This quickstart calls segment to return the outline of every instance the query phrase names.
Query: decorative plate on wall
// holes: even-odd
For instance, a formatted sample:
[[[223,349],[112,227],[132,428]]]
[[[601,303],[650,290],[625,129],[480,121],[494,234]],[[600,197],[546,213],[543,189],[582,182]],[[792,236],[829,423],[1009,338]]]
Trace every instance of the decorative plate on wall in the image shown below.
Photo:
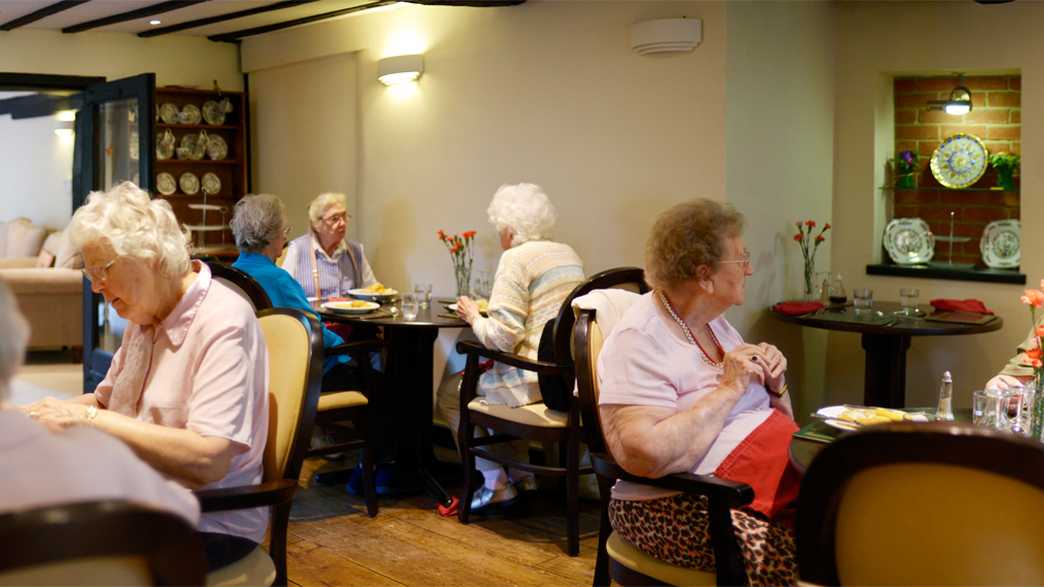
[[[901,265],[926,263],[931,260],[934,254],[935,239],[926,222],[919,218],[898,218],[889,222],[884,233],[883,244],[893,262]]]
[[[164,172],[157,174],[156,183],[157,190],[160,194],[168,196],[174,194],[177,190],[177,184],[173,176],[170,173]]]
[[[963,133],[957,133],[945,139],[931,156],[930,167],[934,177],[944,186],[948,188],[959,189],[970,186],[980,179],[986,170],[988,161],[988,152],[982,141],[976,136]]]
[[[194,174],[190,172],[184,172],[179,178],[179,185],[183,193],[190,195],[195,195],[199,190],[200,185],[198,177]]]
[[[1021,259],[1020,221],[1012,219],[991,222],[986,227],[980,242],[980,249],[984,263],[990,268],[1011,268],[1018,267]]]

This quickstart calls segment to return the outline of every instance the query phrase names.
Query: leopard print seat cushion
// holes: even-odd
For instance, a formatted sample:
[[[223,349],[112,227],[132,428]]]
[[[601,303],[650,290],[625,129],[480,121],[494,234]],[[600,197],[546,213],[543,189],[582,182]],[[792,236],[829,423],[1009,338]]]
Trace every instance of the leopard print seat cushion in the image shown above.
[[[646,554],[670,564],[713,572],[715,568],[715,559],[710,540],[707,496],[680,494],[674,496],[644,501],[612,500],[609,507],[610,522],[615,532]],[[732,509],[732,521],[743,558],[750,585],[791,585],[796,583],[797,573],[795,539],[793,529],[770,521],[757,511]]]

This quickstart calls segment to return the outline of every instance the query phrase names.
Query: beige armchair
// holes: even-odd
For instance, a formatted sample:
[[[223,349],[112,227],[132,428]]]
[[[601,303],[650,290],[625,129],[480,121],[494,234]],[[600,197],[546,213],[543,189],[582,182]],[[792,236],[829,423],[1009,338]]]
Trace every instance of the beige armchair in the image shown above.
[[[29,220],[23,218],[0,223],[0,278],[10,286],[15,294],[22,312],[30,323],[32,331],[29,348],[81,348],[83,344],[82,277],[78,263],[61,231],[47,235],[47,228],[31,224]]]

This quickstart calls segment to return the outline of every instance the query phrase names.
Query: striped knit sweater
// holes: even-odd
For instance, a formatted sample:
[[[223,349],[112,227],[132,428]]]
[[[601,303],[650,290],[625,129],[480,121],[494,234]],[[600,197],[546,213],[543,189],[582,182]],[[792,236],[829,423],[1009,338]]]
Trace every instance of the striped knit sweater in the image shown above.
[[[584,280],[582,261],[573,249],[565,244],[548,241],[529,241],[505,251],[501,256],[494,280],[487,318],[480,318],[472,324],[472,329],[481,343],[488,348],[514,353],[536,360],[539,341],[546,322],[556,317],[564,300],[573,289]],[[480,376],[478,393],[490,404],[516,407],[541,401],[536,373],[497,363]]]

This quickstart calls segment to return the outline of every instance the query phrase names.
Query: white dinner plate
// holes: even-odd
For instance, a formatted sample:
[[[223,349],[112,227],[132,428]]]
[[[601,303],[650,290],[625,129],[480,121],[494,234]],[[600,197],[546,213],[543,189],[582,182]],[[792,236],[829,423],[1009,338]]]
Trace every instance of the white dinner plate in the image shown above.
[[[458,307],[456,303],[446,304],[446,307],[451,313],[456,314],[457,312],[457,307]],[[480,309],[480,313],[483,317],[488,315],[488,307],[486,310]]]
[[[339,313],[352,314],[363,314],[371,312],[380,308],[380,304],[368,301],[358,300],[352,300],[350,301],[332,301],[323,303],[322,307],[326,310]]]
[[[353,297],[365,300],[380,302],[392,300],[399,295],[399,291],[390,288],[382,290],[380,293],[369,291],[365,288],[356,288],[348,291],[347,293]]]
[[[852,421],[840,419],[840,417],[846,410],[855,409],[862,409],[871,410],[875,407],[836,405],[821,408],[817,410],[816,415],[824,419],[825,424],[844,430],[855,430],[860,428],[864,425]],[[926,422],[930,420],[926,414],[905,412],[898,410],[889,409],[889,411],[898,412],[903,412],[906,417],[906,421],[921,422]]]
[[[1010,219],[991,222],[985,227],[980,243],[980,250],[984,263],[990,268],[1013,268],[1019,266],[1021,259],[1021,248],[1020,225],[1019,220]]]

